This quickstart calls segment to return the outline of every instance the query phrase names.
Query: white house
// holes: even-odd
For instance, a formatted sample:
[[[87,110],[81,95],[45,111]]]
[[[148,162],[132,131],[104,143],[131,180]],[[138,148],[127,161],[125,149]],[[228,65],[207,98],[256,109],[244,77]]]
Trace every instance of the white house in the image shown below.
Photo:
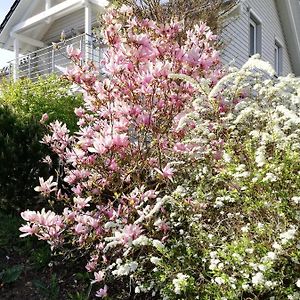
[[[13,74],[15,79],[26,76],[33,78],[46,73],[54,72],[67,63],[65,56],[65,49],[67,42],[81,48],[86,58],[92,59],[97,61],[101,55],[101,49],[92,34],[92,26],[96,24],[98,15],[104,11],[108,0],[16,0],[0,26],[0,48],[11,50],[15,52],[15,59],[9,67],[4,70],[5,75]],[[278,75],[285,75],[291,72],[300,77],[300,0],[240,0],[239,4],[230,12],[224,22],[228,23],[221,36],[225,46],[222,52],[223,63],[240,66],[253,54],[260,53],[262,58],[270,62],[274,67]],[[60,42],[62,31],[65,36],[65,42]],[[57,48],[52,46],[52,42],[60,44]]]
[[[230,18],[230,23],[226,26],[222,37],[225,43],[225,47],[222,53],[223,62],[240,67],[252,54],[259,53],[263,59],[269,61],[276,71],[278,75],[286,75],[293,72],[296,76],[300,76],[300,0],[242,0],[232,13],[236,15],[235,19]]]
[[[92,27],[97,23],[98,15],[103,12],[108,2],[105,0],[16,0],[0,26],[0,48],[14,51],[15,55],[15,59],[9,67],[3,71],[7,74],[12,73],[15,79],[26,76],[34,78],[40,75],[57,71],[59,67],[64,67],[68,61],[65,56],[65,49],[67,44],[72,44],[76,47],[80,47],[86,57],[98,61],[102,50],[97,48],[92,32]],[[62,31],[64,36],[64,42],[61,42]],[[53,47],[53,43],[57,43],[58,47]]]

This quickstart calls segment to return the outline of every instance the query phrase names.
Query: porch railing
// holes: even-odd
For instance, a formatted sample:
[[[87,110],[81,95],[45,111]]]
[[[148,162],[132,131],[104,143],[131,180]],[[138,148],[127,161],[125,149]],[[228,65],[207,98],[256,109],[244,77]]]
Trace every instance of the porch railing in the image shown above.
[[[63,70],[72,63],[67,56],[66,49],[68,45],[73,45],[74,48],[79,48],[83,55],[83,60],[92,60],[100,69],[100,63],[103,53],[103,47],[99,40],[92,36],[86,34],[82,34],[55,44],[35,51],[27,55],[19,57],[18,65],[15,60],[13,60],[7,63],[9,64],[0,70],[0,78],[7,77],[13,77],[15,67],[17,71],[17,78],[22,78],[26,77],[34,80],[41,76],[53,73],[62,74]]]

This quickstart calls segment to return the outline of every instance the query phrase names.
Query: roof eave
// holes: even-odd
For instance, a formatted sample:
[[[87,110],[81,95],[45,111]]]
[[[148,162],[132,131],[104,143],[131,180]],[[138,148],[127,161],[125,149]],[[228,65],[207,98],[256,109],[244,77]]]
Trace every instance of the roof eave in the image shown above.
[[[15,10],[19,4],[21,0],[15,0],[11,7],[9,11],[6,15],[3,21],[0,26],[0,35],[6,25],[10,18],[13,14]]]

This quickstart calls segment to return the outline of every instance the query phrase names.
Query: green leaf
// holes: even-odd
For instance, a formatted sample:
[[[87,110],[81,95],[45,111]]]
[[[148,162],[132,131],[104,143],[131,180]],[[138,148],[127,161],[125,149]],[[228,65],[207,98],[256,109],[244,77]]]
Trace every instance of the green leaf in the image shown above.
[[[20,276],[23,270],[23,266],[21,265],[16,265],[3,271],[0,275],[0,277],[3,283],[11,283],[16,281]]]

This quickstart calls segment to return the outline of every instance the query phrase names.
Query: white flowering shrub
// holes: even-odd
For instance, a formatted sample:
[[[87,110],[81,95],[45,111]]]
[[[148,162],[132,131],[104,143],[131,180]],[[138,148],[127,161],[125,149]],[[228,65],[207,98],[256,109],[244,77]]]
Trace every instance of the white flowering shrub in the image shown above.
[[[226,76],[211,90],[207,81],[197,83],[183,76],[176,76],[182,80],[187,80],[199,87],[199,95],[178,123],[184,126],[193,121],[195,126],[186,140],[186,144],[194,146],[188,155],[189,167],[187,171],[183,168],[180,184],[172,194],[165,198],[164,207],[170,213],[168,224],[168,237],[163,247],[148,256],[144,253],[142,259],[148,259],[150,265],[140,264],[135,274],[137,282],[136,293],[150,290],[161,299],[300,299],[300,250],[299,235],[300,203],[300,159],[299,155],[300,127],[300,80],[291,76],[276,78],[271,66],[253,56],[240,70],[234,70]],[[159,224],[160,220],[158,215],[155,223]]]

